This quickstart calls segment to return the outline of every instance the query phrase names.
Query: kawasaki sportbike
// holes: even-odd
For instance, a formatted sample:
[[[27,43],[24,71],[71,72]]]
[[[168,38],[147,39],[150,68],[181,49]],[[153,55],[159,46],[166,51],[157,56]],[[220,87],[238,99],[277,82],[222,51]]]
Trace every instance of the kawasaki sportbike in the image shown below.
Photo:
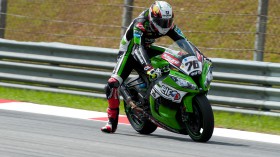
[[[206,142],[211,138],[214,127],[214,120],[212,108],[206,96],[210,87],[210,83],[213,79],[212,74],[212,65],[211,61],[205,58],[202,54],[193,44],[186,40],[180,40],[175,43],[185,49],[164,48],[165,52],[162,54],[151,58],[151,63],[154,68],[159,68],[162,72],[162,76],[155,81],[150,81],[144,73],[138,72],[139,76],[128,80],[121,86],[120,91],[124,99],[124,106],[127,117],[133,128],[138,132],[142,134],[149,134],[155,131],[158,126],[166,130],[176,133],[188,135],[195,141]]]

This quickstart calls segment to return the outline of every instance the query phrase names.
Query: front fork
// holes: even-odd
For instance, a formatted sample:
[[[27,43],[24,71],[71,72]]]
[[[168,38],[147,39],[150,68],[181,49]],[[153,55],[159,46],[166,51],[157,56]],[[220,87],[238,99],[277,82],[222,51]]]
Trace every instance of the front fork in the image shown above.
[[[195,94],[190,94],[184,97],[182,103],[183,101],[183,104],[181,110],[182,121],[185,123],[188,122],[190,112],[191,113],[193,113],[193,98],[197,95]]]

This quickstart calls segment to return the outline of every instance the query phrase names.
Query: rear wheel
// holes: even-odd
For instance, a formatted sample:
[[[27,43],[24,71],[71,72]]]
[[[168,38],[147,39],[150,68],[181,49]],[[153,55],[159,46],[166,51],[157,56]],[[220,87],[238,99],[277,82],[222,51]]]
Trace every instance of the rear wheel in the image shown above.
[[[156,130],[157,128],[157,126],[153,123],[146,119],[141,120],[136,117],[133,112],[132,112],[130,107],[127,107],[126,103],[124,101],[124,106],[127,117],[131,125],[135,130],[141,134],[150,134]]]
[[[206,96],[204,95],[196,95],[198,96],[194,97],[193,104],[193,113],[190,113],[188,117],[187,124],[186,123],[188,133],[191,138],[195,141],[202,142],[207,142],[212,136],[214,128],[214,118],[212,109],[210,104]]]

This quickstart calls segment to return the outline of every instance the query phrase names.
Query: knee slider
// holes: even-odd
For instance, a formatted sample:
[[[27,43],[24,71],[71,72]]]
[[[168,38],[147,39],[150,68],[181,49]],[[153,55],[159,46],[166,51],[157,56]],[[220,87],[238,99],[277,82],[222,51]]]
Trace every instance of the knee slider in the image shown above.
[[[116,89],[120,86],[118,80],[114,78],[111,77],[108,81],[105,87],[105,91],[107,99],[112,97],[113,89],[115,88]]]
[[[121,85],[119,85],[119,81],[116,79],[112,77],[108,80],[108,86],[109,84],[110,88],[117,88]]]

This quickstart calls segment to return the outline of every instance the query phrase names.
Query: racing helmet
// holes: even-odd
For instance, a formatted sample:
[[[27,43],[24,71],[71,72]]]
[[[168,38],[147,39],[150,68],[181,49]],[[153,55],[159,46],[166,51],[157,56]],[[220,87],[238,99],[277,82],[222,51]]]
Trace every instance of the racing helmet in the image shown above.
[[[174,16],[171,5],[168,3],[164,1],[155,1],[151,6],[149,9],[149,20],[150,22],[159,33],[164,35],[172,28],[173,24],[173,20]]]

